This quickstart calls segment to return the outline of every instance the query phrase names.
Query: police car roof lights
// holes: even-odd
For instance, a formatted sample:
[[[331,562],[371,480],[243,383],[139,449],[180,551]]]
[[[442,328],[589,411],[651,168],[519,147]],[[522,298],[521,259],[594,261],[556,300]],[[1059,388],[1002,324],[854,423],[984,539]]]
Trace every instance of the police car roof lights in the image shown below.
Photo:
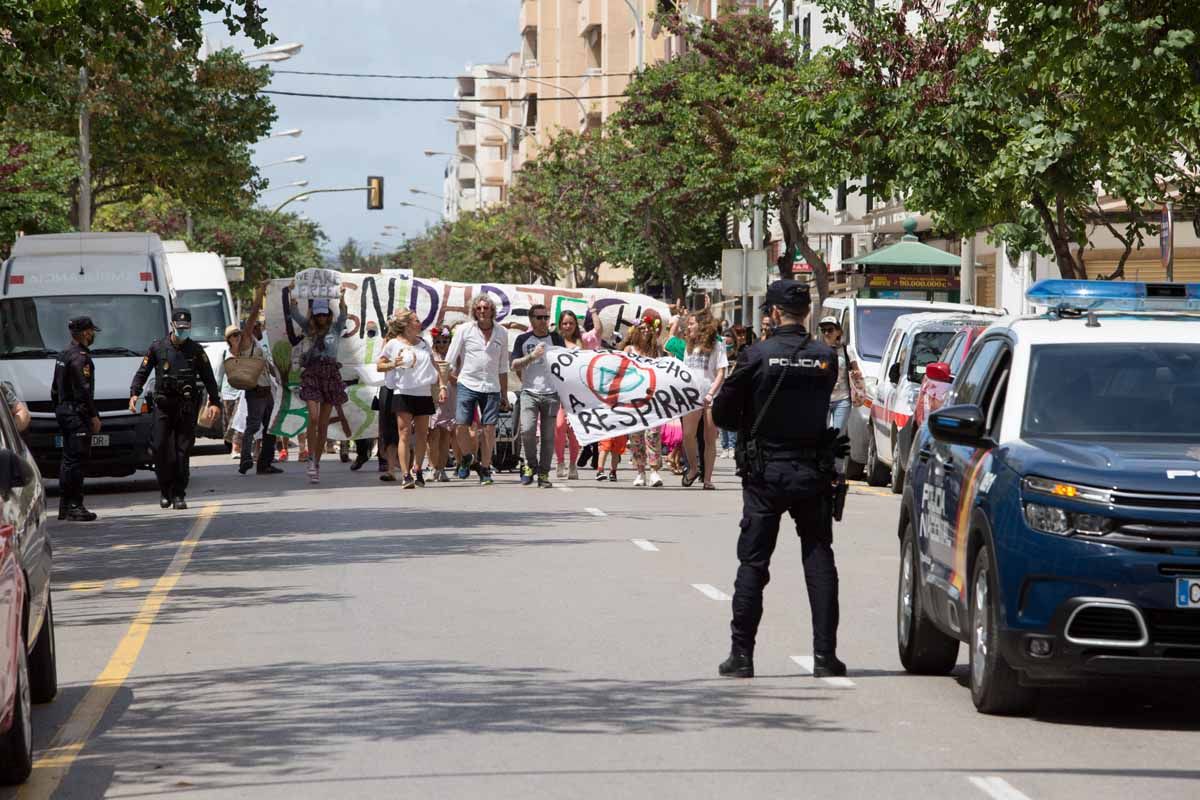
[[[1200,311],[1200,283],[1155,283],[1054,279],[1045,279],[1035,283],[1026,293],[1027,300],[1035,305],[1046,306],[1057,311],[1122,311],[1133,312],[1156,311]]]

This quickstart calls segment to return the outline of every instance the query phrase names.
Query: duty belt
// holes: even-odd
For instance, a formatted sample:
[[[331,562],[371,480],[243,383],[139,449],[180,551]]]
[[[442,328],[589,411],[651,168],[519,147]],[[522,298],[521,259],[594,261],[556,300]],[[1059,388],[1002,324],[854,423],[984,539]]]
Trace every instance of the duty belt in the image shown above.
[[[818,461],[826,455],[825,451],[814,448],[791,448],[793,449],[767,451],[764,455],[766,460],[771,461],[795,460],[806,461]]]

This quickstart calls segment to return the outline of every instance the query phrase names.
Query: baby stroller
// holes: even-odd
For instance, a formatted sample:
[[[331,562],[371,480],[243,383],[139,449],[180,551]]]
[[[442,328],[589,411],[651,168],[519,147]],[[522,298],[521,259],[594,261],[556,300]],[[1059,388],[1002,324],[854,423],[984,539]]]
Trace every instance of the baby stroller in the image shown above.
[[[496,426],[496,437],[492,465],[494,470],[502,472],[513,472],[519,470],[522,463],[521,456],[519,395],[509,391],[509,412],[500,412]]]

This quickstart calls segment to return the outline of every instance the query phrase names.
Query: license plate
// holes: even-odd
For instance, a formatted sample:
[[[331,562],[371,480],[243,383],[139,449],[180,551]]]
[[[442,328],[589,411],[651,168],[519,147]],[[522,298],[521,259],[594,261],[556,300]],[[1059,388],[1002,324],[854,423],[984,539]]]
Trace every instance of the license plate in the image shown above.
[[[92,447],[108,447],[110,444],[110,437],[106,434],[98,434],[92,436]],[[60,435],[55,435],[55,447],[61,449],[63,446],[63,437]]]
[[[1176,578],[1176,608],[1200,609],[1200,579],[1184,578]]]

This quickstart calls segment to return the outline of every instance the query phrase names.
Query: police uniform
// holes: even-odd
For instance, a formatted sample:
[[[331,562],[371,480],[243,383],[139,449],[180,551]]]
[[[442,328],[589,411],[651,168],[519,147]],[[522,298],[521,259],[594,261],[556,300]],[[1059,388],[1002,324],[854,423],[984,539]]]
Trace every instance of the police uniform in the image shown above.
[[[155,470],[162,497],[160,504],[164,509],[173,503],[176,509],[186,508],[185,498],[189,477],[189,456],[194,443],[199,405],[199,388],[201,384],[207,392],[210,404],[215,405],[220,396],[207,355],[200,344],[184,336],[190,335],[191,315],[187,309],[176,309],[172,315],[173,334],[152,343],[134,377],[130,391],[131,399],[140,396],[151,371],[155,372],[154,403],[154,442]]]
[[[732,605],[732,651],[720,674],[751,678],[756,632],[763,613],[762,593],[769,580],[769,567],[783,513],[791,515],[801,541],[804,570],[812,614],[814,651],[818,664],[837,663],[834,655],[838,622],[838,577],[832,549],[832,488],[837,476],[833,469],[832,444],[826,425],[830,396],[839,373],[836,353],[820,339],[811,337],[801,324],[776,326],[770,337],[744,350],[737,365],[714,400],[714,417],[719,427],[739,430],[739,473],[743,479],[743,512],[737,549],[739,562]],[[769,289],[766,304],[803,313],[810,304],[807,286],[796,281],[776,281]],[[753,443],[749,434],[761,412],[763,416]],[[755,445],[758,449],[757,458],[750,457]]]
[[[82,337],[89,331],[100,331],[87,316],[72,318],[67,325],[74,341],[57,356],[51,391],[51,399],[63,441],[59,475],[60,491],[59,520],[92,521],[97,516],[84,507],[84,473],[90,459],[94,420],[100,418],[94,403],[94,365],[88,346],[74,337]]]

